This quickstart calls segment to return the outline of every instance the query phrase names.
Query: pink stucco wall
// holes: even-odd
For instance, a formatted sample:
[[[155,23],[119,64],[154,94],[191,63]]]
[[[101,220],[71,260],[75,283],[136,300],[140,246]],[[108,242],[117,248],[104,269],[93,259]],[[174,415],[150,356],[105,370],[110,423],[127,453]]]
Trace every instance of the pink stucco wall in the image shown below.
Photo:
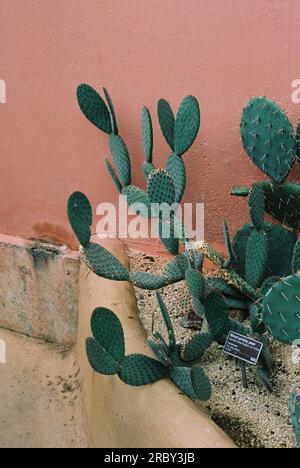
[[[279,101],[289,111],[294,122],[300,114],[300,106],[291,102],[291,82],[300,76],[300,2],[295,0],[0,0],[1,31],[0,78],[7,82],[7,104],[0,104],[0,153],[1,157],[0,210],[0,232],[4,234],[48,238],[62,242],[71,242],[72,238],[65,214],[65,206],[69,193],[76,189],[84,191],[94,203],[116,200],[116,193],[109,178],[104,173],[101,157],[108,154],[106,138],[85,120],[77,106],[74,89],[81,82],[87,82],[94,86],[108,86],[116,106],[122,135],[128,144],[134,163],[134,183],[143,183],[140,168],[142,157],[140,122],[141,106],[146,103],[154,113],[158,98],[165,97],[176,107],[186,94],[194,94],[201,104],[202,124],[199,138],[187,157],[189,185],[185,201],[203,201],[206,205],[206,236],[211,240],[219,240],[221,236],[221,220],[225,217],[235,228],[248,216],[243,202],[231,199],[228,193],[231,184],[252,182],[259,174],[241,150],[239,135],[239,113],[249,96],[265,94]],[[157,164],[162,166],[169,152],[155,123],[155,153]]]

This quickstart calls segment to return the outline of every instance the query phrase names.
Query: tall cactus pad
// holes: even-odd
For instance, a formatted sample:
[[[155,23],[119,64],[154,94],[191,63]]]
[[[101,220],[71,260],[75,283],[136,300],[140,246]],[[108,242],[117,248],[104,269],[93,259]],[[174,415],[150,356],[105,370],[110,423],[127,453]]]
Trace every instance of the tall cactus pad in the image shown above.
[[[112,133],[115,133],[113,134],[118,135],[118,129],[116,117],[113,103],[110,95],[107,89],[105,88],[103,88],[104,94],[109,107],[110,117],[111,121]]]
[[[296,155],[296,140],[291,123],[279,106],[275,102],[263,97],[257,97],[251,99],[244,109],[241,118],[241,132],[243,144],[246,151],[257,167],[270,177],[275,182],[280,183],[284,181],[290,171]]]
[[[79,105],[81,110],[88,120],[98,128],[104,132],[108,134],[112,134],[112,129],[110,113],[104,101],[98,93],[90,86],[86,84],[81,84],[77,89],[77,97]]]
[[[198,270],[193,268],[189,268],[185,274],[186,283],[192,295],[193,303],[195,311],[197,315],[202,316],[204,313],[203,304],[202,306],[201,300],[204,290],[204,280],[202,276],[198,271]]]
[[[89,243],[91,235],[92,215],[92,209],[90,203],[88,199],[83,193],[79,192],[74,192],[70,197],[68,201],[68,205],[67,210],[69,220],[73,230],[82,246],[85,246]]]
[[[250,236],[247,243],[246,250],[245,275],[246,281],[254,287],[258,287],[263,279],[267,264],[268,254],[268,242],[267,235],[262,231],[258,231],[254,230]]]
[[[128,270],[126,269],[118,259],[102,246],[98,244],[93,243],[89,243],[86,247],[83,247],[82,252],[82,256],[84,261],[91,270],[97,275],[104,278],[119,281],[129,281],[130,279]]]
[[[185,166],[183,162],[182,158],[174,153],[167,159],[166,169],[172,178],[175,186],[175,202],[180,203],[184,194],[186,186],[186,173]]]
[[[125,343],[123,329],[120,321],[116,315],[110,310],[106,308],[100,307],[95,309],[92,315],[91,322],[91,327],[92,333],[95,339],[117,362],[121,362],[125,356]]]
[[[200,110],[198,102],[194,96],[188,96],[183,99],[176,116],[174,132],[174,150],[179,157],[186,152],[190,147],[193,143],[198,133],[200,126]]]
[[[125,346],[123,330],[120,321],[114,313],[108,309],[104,308],[96,308],[92,315],[91,327],[94,338],[87,338],[86,345],[87,355],[92,368],[97,372],[106,375],[113,375],[119,372],[120,368],[120,364],[123,360],[125,356]]]
[[[173,180],[166,170],[159,170],[153,172],[150,176],[148,180],[148,195],[151,203],[156,204],[161,204],[165,203],[171,206],[175,201],[175,188]]]
[[[249,202],[248,200],[249,205],[250,215],[252,223],[257,230],[262,230],[264,227],[265,203],[265,198],[263,188],[259,185],[253,185],[250,190],[249,197]]]
[[[289,407],[291,422],[295,435],[296,439],[297,447],[300,448],[300,395],[293,394],[290,396],[289,403]]]
[[[121,368],[118,374],[121,380],[125,383],[132,386],[140,386],[148,384],[153,383],[167,376],[169,372],[169,369],[161,363],[147,356],[140,354],[132,354],[127,356],[126,356],[122,363]]]
[[[165,247],[171,255],[177,255],[179,251],[179,239],[177,236],[177,234],[172,216],[170,216],[170,219],[165,220],[160,218],[159,223],[159,236]]]
[[[298,164],[300,161],[300,119],[299,119],[297,124],[296,133],[297,150],[297,156]]]
[[[225,267],[231,266],[232,263],[236,260],[236,256],[232,246],[230,235],[227,223],[225,222],[224,221],[223,228],[223,232],[225,243],[227,249],[228,255],[228,257],[225,263],[224,264]]]
[[[120,369],[120,364],[115,360],[113,356],[106,351],[94,338],[87,338],[86,343],[86,350],[88,359],[91,366],[96,372],[105,375],[114,375],[118,373]]]
[[[131,183],[131,165],[129,156],[127,148],[123,140],[117,135],[111,134],[109,138],[110,149],[113,160],[118,173],[119,178],[123,185],[124,186],[129,186]]]
[[[153,132],[151,116],[149,111],[147,107],[144,107],[142,113],[142,130],[143,142],[145,161],[149,163],[152,163],[153,141]]]
[[[169,103],[165,99],[160,99],[158,103],[157,110],[159,122],[162,132],[170,148],[174,151],[174,135],[175,119],[174,114]]]
[[[168,344],[170,352],[174,351],[176,347],[176,342],[175,335],[171,319],[169,313],[165,304],[160,294],[157,291],[156,296],[159,306],[165,325],[168,335],[169,342]]]
[[[206,319],[208,323],[210,331],[215,339],[217,339],[228,332],[229,328],[229,310],[227,305],[224,299],[220,294],[216,292],[211,292],[205,300],[204,305]]]
[[[282,342],[291,344],[295,340],[300,339],[300,276],[296,275],[291,275],[279,281],[268,291],[263,300],[263,321],[270,332],[275,338]]]

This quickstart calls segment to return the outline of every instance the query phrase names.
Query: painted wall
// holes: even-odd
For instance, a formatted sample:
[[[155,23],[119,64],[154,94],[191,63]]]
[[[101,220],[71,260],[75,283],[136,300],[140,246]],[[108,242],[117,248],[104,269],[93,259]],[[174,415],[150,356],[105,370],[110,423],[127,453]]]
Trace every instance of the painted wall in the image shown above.
[[[187,161],[189,186],[185,201],[204,201],[206,209],[206,237],[211,240],[221,240],[222,219],[230,221],[235,228],[247,218],[244,201],[229,198],[229,187],[233,184],[249,183],[261,175],[242,152],[239,134],[239,117],[242,107],[251,95],[266,95],[279,101],[295,122],[300,113],[300,106],[291,102],[291,82],[300,77],[300,2],[295,0],[0,0],[1,25],[0,34],[0,79],[5,80],[7,88],[7,103],[0,105],[0,153],[1,157],[0,210],[0,233],[42,238],[71,243],[72,237],[65,215],[66,200],[73,190],[83,190],[95,205],[102,201],[116,201],[117,195],[108,176],[104,173],[102,156],[108,154],[106,138],[84,119],[76,103],[75,88],[81,82],[87,82],[94,86],[107,86],[115,100],[121,132],[129,147],[134,163],[134,183],[143,184],[140,166],[142,159],[140,116],[142,105],[147,104],[154,114],[158,98],[165,97],[176,107],[186,94],[193,94],[199,99],[202,115],[201,132],[196,144],[186,157]],[[169,152],[155,123],[155,154],[157,165],[162,166]]]

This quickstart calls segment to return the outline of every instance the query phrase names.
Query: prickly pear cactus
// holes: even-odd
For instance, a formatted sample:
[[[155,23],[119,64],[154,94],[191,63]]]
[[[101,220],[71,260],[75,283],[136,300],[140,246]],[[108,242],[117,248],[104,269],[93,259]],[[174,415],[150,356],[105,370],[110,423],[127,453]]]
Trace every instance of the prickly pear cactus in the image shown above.
[[[282,183],[290,172],[296,156],[297,146],[293,128],[289,120],[279,106],[273,101],[264,97],[256,97],[251,99],[244,109],[241,118],[241,134],[244,147],[250,158],[258,168],[262,170],[267,175],[276,183]]]

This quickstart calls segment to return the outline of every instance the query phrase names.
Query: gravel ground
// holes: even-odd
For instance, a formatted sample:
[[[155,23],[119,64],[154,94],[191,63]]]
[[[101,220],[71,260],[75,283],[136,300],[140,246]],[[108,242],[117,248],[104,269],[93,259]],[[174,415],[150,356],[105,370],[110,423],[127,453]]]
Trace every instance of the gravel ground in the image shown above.
[[[291,354],[291,346],[276,342],[271,340],[270,347],[273,359],[273,381],[274,390],[271,395],[257,382],[254,369],[247,365],[247,372],[249,383],[249,389],[243,389],[240,370],[235,360],[224,354],[221,346],[214,344],[206,353],[202,360],[202,364],[211,380],[213,387],[213,395],[210,401],[200,405],[208,411],[215,422],[224,429],[241,448],[295,448],[295,440],[289,418],[288,401],[290,393],[300,390],[300,366],[292,363]],[[178,342],[182,342],[192,336],[196,332],[183,328],[179,322],[190,307],[185,284],[182,282],[163,289],[162,294],[170,312]],[[166,334],[154,293],[135,288],[140,317],[147,333],[151,335],[151,329],[158,330]],[[131,259],[131,267],[133,271],[146,271],[154,273],[160,273],[165,260],[160,258],[155,258],[148,255],[132,251],[130,255]]]

